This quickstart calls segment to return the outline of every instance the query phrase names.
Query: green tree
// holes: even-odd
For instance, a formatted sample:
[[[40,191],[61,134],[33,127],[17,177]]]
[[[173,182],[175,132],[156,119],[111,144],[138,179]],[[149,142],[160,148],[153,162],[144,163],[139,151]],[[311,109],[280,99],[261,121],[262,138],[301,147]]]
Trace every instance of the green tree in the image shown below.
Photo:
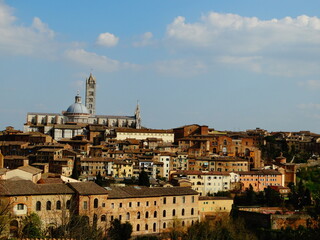
[[[26,216],[23,220],[23,226],[22,233],[23,237],[28,238],[39,238],[43,237],[42,230],[42,223],[40,217],[35,213],[31,213],[31,214]]]
[[[74,164],[72,172],[71,178],[78,180],[80,175],[80,172],[78,164],[78,160],[76,158],[74,161]]]
[[[102,177],[100,171],[99,171],[96,177],[95,183],[99,185],[99,186],[103,186],[104,182]]]
[[[150,182],[148,174],[143,170],[139,173],[139,177],[138,184],[140,186],[145,186],[150,187]]]
[[[108,236],[113,240],[127,240],[131,238],[132,230],[132,226],[129,222],[121,223],[122,222],[118,219],[114,219],[111,223],[111,225],[109,229],[108,230]]]
[[[265,188],[264,193],[265,191],[265,199],[266,205],[272,207],[281,206],[282,200],[280,193],[276,191],[268,186],[268,188]]]

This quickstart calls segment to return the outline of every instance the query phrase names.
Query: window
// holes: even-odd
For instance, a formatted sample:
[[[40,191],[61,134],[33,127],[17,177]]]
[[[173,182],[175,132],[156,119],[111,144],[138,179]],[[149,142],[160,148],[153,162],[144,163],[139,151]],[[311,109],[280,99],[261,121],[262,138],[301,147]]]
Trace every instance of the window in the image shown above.
[[[148,230],[148,224],[145,224],[145,230]]]
[[[146,204],[146,206],[149,206],[149,201],[147,201]]]
[[[137,206],[139,207],[140,206],[140,202],[137,202]]]
[[[129,207],[132,207],[132,202],[129,202]]]
[[[51,210],[51,201],[47,201],[46,206],[46,210]]]
[[[59,199],[56,203],[56,208],[57,210],[61,210],[61,202]]]
[[[185,210],[183,208],[182,210],[182,216],[186,215],[185,214]]]
[[[66,208],[69,209],[70,209],[71,202],[69,201],[71,200],[67,200],[66,204]]]
[[[38,201],[36,203],[36,211],[41,211],[41,203],[42,202]]]
[[[114,216],[112,215],[110,218],[111,222],[112,221],[114,220]]]
[[[121,222],[122,218],[122,215],[119,215],[119,219]]]
[[[114,209],[114,203],[111,203],[111,208]]]
[[[163,210],[163,217],[166,217],[166,210]]]
[[[153,232],[156,232],[156,223],[154,223],[153,226]]]
[[[136,229],[136,231],[140,231],[140,226],[141,225],[137,224]]]
[[[145,214],[145,218],[148,218],[149,217],[149,213],[148,210]]]
[[[122,203],[119,203],[119,208],[122,208]]]
[[[156,206],[157,202],[158,201],[154,201],[154,205]]]
[[[106,220],[106,215],[102,215],[101,218],[101,222],[107,221]]]
[[[154,211],[154,218],[158,217],[157,216],[157,211]]]
[[[177,203],[176,202],[176,197],[173,197],[173,204]]]
[[[98,208],[98,199],[96,197],[94,200],[94,208]]]
[[[184,195],[182,198],[182,203],[185,203],[186,201],[186,199]]]
[[[194,203],[195,199],[193,195],[191,198],[191,202]]]
[[[191,215],[194,215],[194,208],[192,208],[191,211]]]
[[[163,204],[166,204],[166,197],[164,197],[163,200]]]
[[[163,226],[164,230],[166,227],[166,223],[164,221]]]
[[[17,206],[17,210],[24,210],[24,204],[18,204]]]
[[[130,213],[128,211],[126,214],[126,220],[130,220]]]
[[[173,216],[177,215],[176,214],[175,208],[174,210],[173,208],[172,215]]]

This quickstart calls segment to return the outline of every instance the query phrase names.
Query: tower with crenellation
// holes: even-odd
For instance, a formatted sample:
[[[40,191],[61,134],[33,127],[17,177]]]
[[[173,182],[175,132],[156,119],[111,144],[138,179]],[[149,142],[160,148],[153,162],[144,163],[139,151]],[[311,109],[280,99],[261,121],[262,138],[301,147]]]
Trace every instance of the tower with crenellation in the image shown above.
[[[85,105],[87,109],[88,109],[90,114],[95,115],[96,113],[96,80],[94,76],[93,76],[91,72],[89,78],[86,79],[86,88]]]

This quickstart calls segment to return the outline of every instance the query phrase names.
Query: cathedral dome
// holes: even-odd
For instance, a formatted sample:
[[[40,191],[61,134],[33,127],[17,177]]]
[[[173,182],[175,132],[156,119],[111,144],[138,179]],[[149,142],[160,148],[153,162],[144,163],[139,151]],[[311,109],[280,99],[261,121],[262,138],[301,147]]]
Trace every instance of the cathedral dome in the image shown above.
[[[75,103],[74,103],[68,107],[67,112],[66,110],[66,114],[89,114],[89,112],[87,108],[81,103],[81,98],[78,94],[75,98]]]

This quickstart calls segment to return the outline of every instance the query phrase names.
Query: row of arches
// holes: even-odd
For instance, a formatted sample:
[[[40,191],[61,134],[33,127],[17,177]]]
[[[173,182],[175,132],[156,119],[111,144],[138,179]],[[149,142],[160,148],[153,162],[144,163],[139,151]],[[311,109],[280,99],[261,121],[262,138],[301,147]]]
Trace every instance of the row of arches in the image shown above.
[[[45,205],[45,210],[53,210],[53,205],[51,201],[47,201]],[[59,199],[57,202],[56,200],[55,209],[57,210],[61,210],[62,208],[62,203]],[[36,204],[36,211],[41,211],[42,209],[42,203],[41,201],[37,201]],[[67,200],[66,204],[66,208],[69,209],[70,209],[70,200]]]

